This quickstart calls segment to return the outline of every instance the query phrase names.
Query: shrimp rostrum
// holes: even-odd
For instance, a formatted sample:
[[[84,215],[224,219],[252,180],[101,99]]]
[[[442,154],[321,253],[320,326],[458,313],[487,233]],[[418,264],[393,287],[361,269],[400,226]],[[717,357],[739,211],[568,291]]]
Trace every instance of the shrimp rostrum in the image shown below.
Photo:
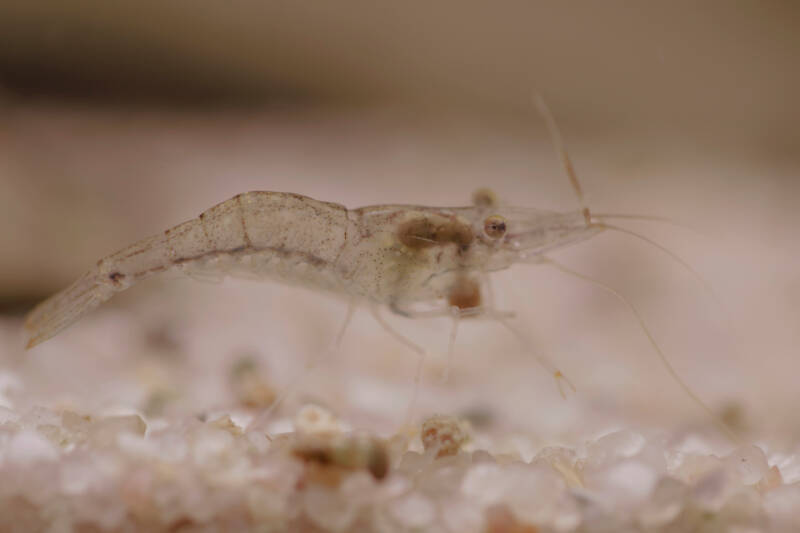
[[[655,351],[673,378],[706,412],[711,412],[676,374],[642,320],[637,310],[615,290],[549,259],[547,253],[582,241],[606,230],[621,231],[655,244],[644,237],[606,222],[612,217],[643,218],[630,215],[592,215],[584,202],[582,192],[550,112],[539,102],[581,207],[568,213],[500,205],[489,191],[481,191],[473,197],[473,205],[462,207],[428,207],[409,205],[379,205],[353,209],[291,193],[258,191],[240,194],[205,211],[200,216],[133,245],[103,259],[70,286],[40,304],[29,315],[25,324],[30,335],[29,348],[49,339],[112,296],[153,275],[173,269],[191,275],[224,275],[272,279],[340,294],[352,303],[366,304],[387,331],[423,356],[424,351],[394,331],[377,311],[383,306],[406,317],[450,316],[457,322],[465,316],[480,316],[499,321],[524,343],[524,335],[509,323],[509,313],[494,310],[487,275],[519,263],[545,263],[597,285],[618,297],[634,312]],[[550,360],[539,354],[533,354],[561,386],[571,384]]]

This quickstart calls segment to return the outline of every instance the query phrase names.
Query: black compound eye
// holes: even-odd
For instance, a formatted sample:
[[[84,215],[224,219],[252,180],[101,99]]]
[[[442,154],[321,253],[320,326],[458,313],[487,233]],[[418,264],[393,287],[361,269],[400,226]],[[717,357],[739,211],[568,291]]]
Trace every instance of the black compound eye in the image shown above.
[[[505,218],[499,215],[491,215],[484,220],[484,230],[487,236],[493,239],[497,239],[503,236],[506,232],[506,222]]]

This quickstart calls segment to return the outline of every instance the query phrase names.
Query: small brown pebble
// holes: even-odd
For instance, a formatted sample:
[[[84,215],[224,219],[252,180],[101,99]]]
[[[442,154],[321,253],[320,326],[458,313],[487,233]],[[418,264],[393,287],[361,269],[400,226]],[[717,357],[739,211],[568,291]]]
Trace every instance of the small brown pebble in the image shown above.
[[[231,385],[234,393],[239,403],[244,406],[258,409],[262,409],[271,405],[276,400],[276,394],[274,390],[267,382],[263,375],[255,358],[247,355],[238,359],[231,368]]]
[[[486,508],[486,533],[538,533],[539,529],[536,526],[519,522],[506,504],[497,504]]]
[[[781,486],[784,482],[780,471],[776,465],[772,465],[761,480],[756,484],[756,488],[763,493],[763,492],[767,492],[773,489]]]
[[[228,432],[235,436],[239,436],[243,434],[243,430],[235,424],[229,415],[224,415],[208,423],[211,424],[210,425]]]
[[[469,440],[468,423],[465,421],[456,417],[445,415],[435,415],[425,420],[422,425],[421,438],[425,450],[436,450],[436,458],[457,454],[463,444]]]
[[[740,403],[734,402],[729,402],[723,406],[719,414],[719,416],[723,423],[729,428],[740,434],[745,432],[748,428],[748,424],[745,409]]]
[[[388,474],[389,466],[389,456],[387,446],[385,441],[366,435],[345,435],[318,435],[302,437],[291,449],[291,454],[307,463],[306,482],[332,486],[338,486],[343,476],[348,473],[359,470],[366,470],[377,480],[382,480]]]
[[[312,404],[307,404],[300,409],[296,415],[294,421],[295,430],[299,433],[310,435],[333,436],[342,433],[342,426],[336,415],[327,409],[318,405]]]

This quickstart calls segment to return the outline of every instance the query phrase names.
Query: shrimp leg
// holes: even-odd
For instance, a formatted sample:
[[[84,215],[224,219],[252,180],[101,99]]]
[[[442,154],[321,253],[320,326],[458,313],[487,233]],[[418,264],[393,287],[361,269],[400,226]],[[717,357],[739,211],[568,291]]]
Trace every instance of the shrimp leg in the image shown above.
[[[419,355],[415,371],[412,398],[407,409],[404,426],[411,423],[418,396],[419,390],[421,383],[423,367],[428,354],[426,350],[407,338],[397,331],[383,318],[377,305],[372,305],[370,309],[372,314],[375,319],[388,334]]]
[[[248,430],[258,430],[263,429],[271,416],[280,405],[294,392],[295,392],[301,383],[316,367],[322,357],[339,350],[343,338],[355,312],[356,308],[356,300],[349,300],[344,319],[334,340],[322,353],[315,356],[308,362],[305,368],[298,378],[287,386],[277,398],[249,424]]]
[[[453,322],[448,342],[447,357],[446,367],[442,375],[441,381],[443,384],[448,383],[455,355],[455,346],[457,335],[457,333],[461,318],[458,313],[453,313]]]
[[[530,342],[520,330],[515,327],[505,319],[501,317],[496,317],[496,320],[512,333],[519,342],[528,353],[534,356],[538,363],[548,371],[555,380],[560,395],[566,399],[568,389],[575,393],[576,389],[570,380],[544,355],[530,349]]]
[[[529,341],[524,334],[508,321],[516,316],[514,312],[500,311],[484,306],[471,307],[462,309],[456,306],[443,307],[439,309],[422,311],[416,311],[404,308],[395,303],[392,308],[401,315],[410,318],[420,318],[453,317],[456,322],[453,327],[448,346],[448,361],[452,360],[454,352],[455,338],[459,319],[470,317],[483,318],[496,321],[502,325],[511,332],[525,350],[536,359],[539,364],[555,379],[557,387],[562,398],[566,398],[568,389],[575,393],[575,388],[571,381],[545,356],[531,350]]]

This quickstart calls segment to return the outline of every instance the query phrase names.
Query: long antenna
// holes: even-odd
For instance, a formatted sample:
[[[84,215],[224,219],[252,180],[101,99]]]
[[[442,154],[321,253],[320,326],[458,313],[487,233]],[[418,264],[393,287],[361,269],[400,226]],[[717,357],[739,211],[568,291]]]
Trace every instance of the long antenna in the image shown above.
[[[656,222],[665,224],[690,231],[698,236],[707,238],[706,234],[691,225],[677,221],[669,217],[654,215],[628,214],[611,213],[592,213],[592,220],[612,220],[616,219],[625,220]]]
[[[587,225],[591,225],[592,221],[589,209],[585,201],[583,190],[579,181],[568,153],[565,148],[564,142],[557,124],[549,108],[540,93],[536,92],[533,95],[533,101],[539,113],[541,114],[545,121],[555,149],[562,163],[564,169],[575,192]]]
[[[680,387],[713,421],[721,431],[735,443],[742,444],[741,439],[725,424],[719,418],[680,377],[656,341],[638,309],[621,293],[612,287],[596,279],[573,270],[547,257],[546,263],[566,274],[576,277],[592,284],[610,293],[625,305],[634,315],[659,359],[669,374]]]
[[[594,224],[594,226],[626,234],[642,241],[656,248],[669,256],[684,268],[702,285],[704,289],[715,303],[721,307],[723,307],[721,300],[709,282],[695,269],[684,259],[664,246],[649,238],[636,232],[617,226],[604,223]]]
[[[558,125],[540,93],[534,91],[533,98],[534,104],[546,123],[555,149],[562,162],[563,167],[575,192],[587,225],[624,233],[639,239],[657,248],[668,255],[687,270],[699,281],[715,302],[719,304],[720,300],[708,281],[684,260],[672,251],[645,236],[630,230],[606,223],[601,221],[616,218],[620,219],[647,220],[675,223],[662,217],[643,215],[605,214],[593,218],[585,201],[583,191],[564,143]],[[739,437],[726,425],[715,414],[691,389],[679,376],[655,340],[638,309],[622,294],[612,287],[600,281],[575,271],[546,257],[545,261],[564,273],[586,281],[612,294],[631,310],[668,373],[690,398],[709,415],[714,422],[733,442],[741,444]]]

